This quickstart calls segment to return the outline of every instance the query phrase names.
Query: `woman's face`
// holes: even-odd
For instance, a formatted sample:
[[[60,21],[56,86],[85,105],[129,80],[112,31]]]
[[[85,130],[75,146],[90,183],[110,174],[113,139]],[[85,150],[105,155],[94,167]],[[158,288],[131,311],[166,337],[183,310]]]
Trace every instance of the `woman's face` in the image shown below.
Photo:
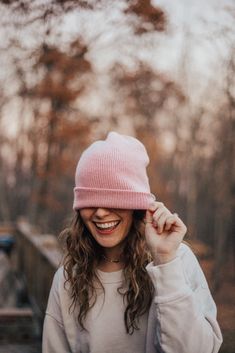
[[[112,248],[117,246],[123,243],[129,232],[133,219],[133,210],[114,209],[104,208],[84,208],[80,210],[80,215],[84,223],[96,241],[103,247],[108,248]]]

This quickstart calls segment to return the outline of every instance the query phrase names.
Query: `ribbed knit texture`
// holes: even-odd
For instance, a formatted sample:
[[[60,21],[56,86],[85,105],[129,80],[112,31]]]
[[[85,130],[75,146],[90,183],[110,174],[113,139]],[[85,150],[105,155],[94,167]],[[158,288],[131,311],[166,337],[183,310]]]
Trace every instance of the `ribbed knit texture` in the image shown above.
[[[86,207],[100,207],[130,209],[147,209],[154,197],[150,192],[149,182],[146,170],[149,160],[145,147],[140,141],[133,137],[119,134],[115,132],[110,132],[105,141],[96,141],[84,151],[77,165],[75,177],[74,200],[73,208],[78,209]]]

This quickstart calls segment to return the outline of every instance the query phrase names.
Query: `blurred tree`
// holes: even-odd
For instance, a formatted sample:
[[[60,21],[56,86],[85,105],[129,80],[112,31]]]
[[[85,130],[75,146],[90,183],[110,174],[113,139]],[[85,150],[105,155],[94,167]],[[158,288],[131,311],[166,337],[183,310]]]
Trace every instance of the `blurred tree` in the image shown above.
[[[235,167],[234,169],[235,156],[235,93],[234,89],[235,85],[235,56],[233,51],[227,66],[227,71],[224,94],[225,94],[225,101],[224,103],[218,112],[218,125],[217,132],[215,137],[217,141],[216,145],[216,149],[212,160],[214,192],[215,216],[214,232],[215,254],[214,283],[215,288],[218,288],[221,282],[221,269],[225,262],[230,259],[231,255],[235,256],[235,238],[234,234],[235,204]],[[234,279],[235,279],[235,264],[233,260],[234,267],[230,269]]]
[[[43,72],[41,80],[34,86],[27,89],[23,88],[19,94],[25,99],[30,97],[31,105],[36,107],[32,121],[29,127],[28,138],[33,147],[31,161],[32,165],[31,172],[31,198],[29,198],[29,217],[31,222],[38,222],[46,227],[49,222],[50,215],[48,210],[52,208],[56,211],[64,212],[63,202],[64,198],[63,196],[62,181],[60,175],[66,176],[65,170],[69,168],[71,173],[74,161],[73,151],[69,160],[67,151],[77,141],[77,153],[88,140],[90,127],[87,120],[77,108],[78,100],[85,90],[85,81],[84,76],[92,72],[90,63],[84,57],[87,51],[86,46],[78,39],[72,43],[70,52],[75,52],[75,54],[69,55],[45,44],[38,50],[38,54],[34,69]]]
[[[107,6],[107,1],[54,1],[43,3],[38,1],[32,2],[24,0],[3,1],[2,5],[7,9],[12,21],[3,20],[2,25],[10,27],[14,31],[27,34],[22,38],[11,31],[12,40],[8,41],[8,49],[12,56],[16,81],[13,96],[21,99],[19,112],[18,133],[20,139],[16,138],[14,143],[15,163],[11,172],[13,182],[7,187],[10,191],[10,206],[13,219],[19,214],[24,214],[28,216],[31,222],[38,223],[46,229],[48,226],[55,230],[57,222],[61,220],[64,209],[71,201],[71,195],[66,195],[69,186],[73,185],[73,173],[75,165],[74,150],[78,152],[88,143],[89,133],[92,129],[91,116],[80,109],[80,102],[89,90],[89,86],[96,81],[91,62],[87,59],[90,49],[95,45],[97,38],[89,40],[85,39],[85,33],[64,45],[60,48],[58,32],[59,25],[63,20],[64,15],[82,9],[89,12]],[[149,2],[144,3],[130,0],[123,9],[123,15],[129,25],[133,28],[136,38],[144,33],[164,30],[166,22],[165,16],[162,10],[154,6]],[[37,26],[38,30],[31,46],[27,44],[26,38]],[[49,210],[54,209],[53,215]],[[106,35],[101,32],[99,36]],[[64,170],[68,170],[67,176]]]
[[[172,114],[171,109],[168,110],[167,105],[170,100],[172,105],[179,105],[184,103],[185,97],[183,92],[179,85],[172,81],[167,76],[157,72],[145,64],[140,63],[136,70],[131,71],[119,66],[114,68],[113,78],[114,82],[114,88],[115,92],[119,92],[119,97],[114,99],[120,99],[122,105],[124,101],[123,115],[131,119],[136,136],[145,144],[150,156],[150,165],[148,170],[152,192],[156,195],[158,199],[168,201],[170,207],[171,201],[167,193],[166,180],[161,172],[162,168],[165,163],[165,154],[161,139],[161,129],[162,119],[167,119],[168,114]]]
[[[139,18],[138,22],[134,24],[135,28],[135,33],[139,35],[147,32],[154,31],[164,31],[166,28],[166,15],[162,9],[156,6],[153,6],[150,0],[137,0],[128,2],[128,7],[125,11],[125,13],[133,14]]]

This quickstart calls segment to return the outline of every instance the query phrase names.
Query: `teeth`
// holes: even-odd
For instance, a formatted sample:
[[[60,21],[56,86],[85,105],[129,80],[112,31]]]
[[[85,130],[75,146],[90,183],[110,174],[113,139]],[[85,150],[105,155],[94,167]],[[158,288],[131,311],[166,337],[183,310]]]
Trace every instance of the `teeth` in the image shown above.
[[[95,224],[98,228],[105,229],[111,228],[116,226],[119,222],[120,221],[113,221],[115,222],[100,223],[95,223]]]

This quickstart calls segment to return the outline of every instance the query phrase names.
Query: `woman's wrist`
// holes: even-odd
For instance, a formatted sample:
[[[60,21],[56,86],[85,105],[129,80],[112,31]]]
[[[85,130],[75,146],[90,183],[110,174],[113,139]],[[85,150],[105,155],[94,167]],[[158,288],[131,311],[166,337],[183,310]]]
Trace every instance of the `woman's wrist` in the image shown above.
[[[157,254],[152,254],[154,265],[156,266],[167,263],[175,259],[176,257],[176,252],[172,252],[174,253],[166,254],[161,254],[155,253]]]

